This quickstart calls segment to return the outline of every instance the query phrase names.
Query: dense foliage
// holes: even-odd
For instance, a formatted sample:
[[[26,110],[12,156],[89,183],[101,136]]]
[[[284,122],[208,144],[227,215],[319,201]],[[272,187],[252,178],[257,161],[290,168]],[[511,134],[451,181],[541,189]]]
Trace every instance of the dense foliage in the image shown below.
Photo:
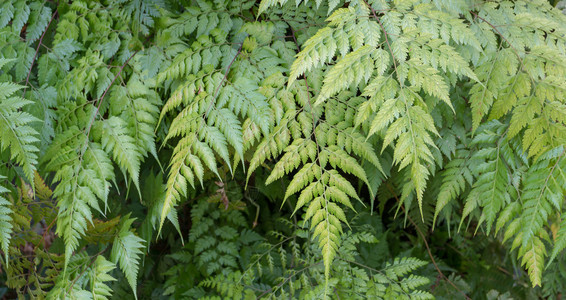
[[[71,1],[5,0],[0,2],[0,191],[0,295],[7,299],[243,299],[345,299],[518,298],[557,297],[566,291],[566,74],[566,8],[564,1],[400,0],[303,1],[273,0],[121,0]]]

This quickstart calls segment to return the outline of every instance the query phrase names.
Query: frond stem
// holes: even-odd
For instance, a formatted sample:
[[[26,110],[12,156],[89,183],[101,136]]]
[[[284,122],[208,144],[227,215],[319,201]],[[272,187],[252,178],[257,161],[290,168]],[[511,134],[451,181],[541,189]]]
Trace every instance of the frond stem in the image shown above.
[[[35,62],[41,45],[45,35],[48,30],[50,25],[58,12],[58,10],[56,9],[41,36],[38,42],[34,56],[31,63],[30,68],[26,77],[22,98],[25,98],[26,93],[28,84],[29,84],[29,80],[32,70],[33,66]]]

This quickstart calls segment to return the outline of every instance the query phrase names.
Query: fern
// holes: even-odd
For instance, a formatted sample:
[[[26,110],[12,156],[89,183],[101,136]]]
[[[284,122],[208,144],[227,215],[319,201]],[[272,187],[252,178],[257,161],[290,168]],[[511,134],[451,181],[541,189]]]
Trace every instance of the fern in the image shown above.
[[[552,21],[539,23],[541,18],[550,11],[543,9],[537,9],[531,13],[527,12],[515,13],[502,7],[487,6],[483,15],[476,15],[479,22],[487,26],[477,26],[480,31],[492,31],[490,35],[497,34],[501,36],[501,44],[497,44],[495,37],[490,37],[486,46],[497,52],[493,57],[486,57],[484,67],[480,66],[478,70],[479,77],[485,78],[486,83],[481,87],[477,84],[472,89],[472,107],[478,107],[473,119],[476,129],[480,120],[494,104],[492,115],[497,116],[504,115],[513,108],[510,124],[510,136],[514,136],[526,127],[525,117],[533,118],[537,125],[531,126],[523,133],[523,148],[532,156],[537,156],[561,144],[559,139],[563,118],[553,113],[554,117],[550,117],[548,109],[556,111],[561,106],[560,101],[555,102],[553,95],[546,99],[540,97],[541,93],[556,92],[561,93],[561,83],[554,81],[557,74],[563,74],[566,65],[563,56],[563,52],[552,45],[546,46],[534,46],[528,53],[525,48],[529,43],[522,31],[514,32],[515,27],[526,26],[533,31],[535,36],[549,32]],[[498,15],[507,15],[509,29],[501,31],[493,29],[500,25],[492,21]],[[554,53],[558,58],[550,63],[556,64],[556,68],[542,71],[541,67],[550,62],[550,53]],[[515,4],[519,7],[532,7],[538,5],[520,2]],[[550,34],[548,38],[561,40],[561,37]],[[494,103],[495,98],[499,100]]]
[[[135,185],[139,189],[139,177],[141,153],[137,152],[136,141],[128,134],[125,122],[121,118],[113,117],[102,122],[100,135],[101,143],[106,152],[111,152],[115,161],[125,170],[129,173]]]
[[[57,136],[43,158],[49,161],[45,169],[56,171],[54,179],[58,184],[54,191],[54,196],[58,198],[59,212],[57,231],[65,240],[65,255],[67,264],[73,252],[79,244],[79,240],[86,230],[88,223],[92,222],[92,215],[91,208],[101,211],[98,200],[106,201],[109,190],[109,185],[107,181],[113,177],[113,168],[108,157],[98,144],[87,142],[85,134],[76,127],[72,127],[62,135]]]
[[[47,295],[48,298],[55,299],[67,298],[76,299],[85,298],[89,299],[92,295],[89,291],[84,288],[82,283],[86,281],[86,276],[84,276],[85,266],[89,259],[89,256],[83,252],[71,258],[68,264],[69,270],[60,274],[59,275],[59,279],[56,284]]]
[[[95,261],[92,270],[91,269],[90,281],[92,296],[92,300],[105,300],[112,295],[112,291],[108,285],[105,282],[117,280],[107,273],[111,271],[115,268],[114,264],[108,261],[102,256],[98,256]]]
[[[548,297],[564,288],[557,279],[566,272],[562,262],[566,243],[564,208],[566,121],[566,18],[556,1],[499,1],[491,2],[403,0],[301,1],[274,0],[208,1],[135,0],[54,2],[9,0],[0,3],[0,195],[0,247],[4,255],[1,280],[8,289],[5,297],[58,298],[329,298],[441,298]],[[427,254],[435,264],[424,268]],[[506,250],[514,259],[500,260]]]
[[[483,212],[482,219],[486,220],[488,234],[498,213],[503,207],[510,197],[507,188],[510,184],[509,168],[505,158],[513,154],[504,153],[510,150],[505,141],[497,140],[499,136],[504,135],[504,131],[505,127],[499,126],[492,129],[495,133],[488,129],[476,136],[473,142],[478,143],[495,142],[495,147],[489,148],[484,146],[482,150],[477,152],[472,159],[473,163],[478,163],[475,168],[479,174],[473,188],[468,197],[467,203],[479,203],[483,208]]]
[[[9,148],[11,155],[9,157],[22,166],[25,175],[29,182],[33,184],[33,174],[36,168],[38,156],[37,155],[38,149],[35,143],[39,141],[37,137],[38,133],[30,125],[39,120],[21,109],[33,102],[15,95],[13,95],[23,87],[12,82],[0,82],[0,122],[1,140],[0,145],[3,151]],[[0,59],[0,67],[5,66],[11,60]]]
[[[202,281],[201,286],[216,291],[220,296],[234,298],[258,297],[256,298],[324,297],[327,286],[331,287],[335,296],[355,299],[372,298],[400,297],[412,294],[423,299],[431,299],[432,295],[417,288],[426,284],[430,281],[425,277],[412,274],[417,268],[424,266],[426,262],[413,258],[397,258],[376,269],[356,261],[364,245],[369,245],[369,249],[374,249],[378,242],[375,236],[367,231],[358,232],[346,230],[335,261],[332,266],[334,276],[330,281],[325,279],[323,268],[318,267],[321,263],[321,254],[313,248],[317,245],[307,246],[297,244],[299,238],[306,232],[302,229],[295,227],[290,236],[282,232],[276,231],[271,234],[277,237],[277,243],[264,243],[263,248],[265,252],[256,254],[252,264],[243,273],[239,271],[233,272],[226,275],[218,275]],[[259,282],[269,282],[270,274],[279,274],[272,287],[266,286]],[[280,229],[296,225],[286,220],[281,220]],[[355,222],[357,226],[366,229],[371,226],[362,222]],[[215,295],[200,290],[200,296],[209,295]]]
[[[566,227],[564,227],[564,219],[561,215],[561,222],[559,226],[559,229],[555,238],[554,243],[554,247],[549,260],[548,265],[550,265],[558,255],[566,246],[564,238],[564,234],[565,234],[564,230],[566,230]]]
[[[135,235],[130,229],[131,225],[135,219],[131,219],[126,217],[116,235],[111,252],[111,260],[120,267],[133,291],[134,295],[137,300],[137,279],[140,261],[142,252],[144,240]]]
[[[469,166],[470,152],[464,149],[458,149],[454,158],[447,164],[443,173],[443,181],[438,196],[433,223],[436,223],[436,220],[442,210],[464,192],[473,181],[473,177]]]
[[[13,212],[11,208],[12,204],[3,196],[0,196],[0,210],[2,213],[2,217],[0,217],[0,241],[2,250],[4,253],[4,258],[6,263],[8,263],[9,249],[10,242],[12,230],[13,229],[11,213]],[[4,194],[9,191],[4,187],[0,185],[0,193]],[[0,179],[6,179],[2,176]]]
[[[157,0],[153,0],[151,1],[133,1],[129,2],[125,1],[116,1],[115,5],[126,3],[122,9],[123,9],[122,15],[126,18],[130,19],[131,18],[134,23],[133,28],[136,35],[138,31],[145,35],[149,35],[149,30],[153,27],[154,23],[154,18],[160,16],[159,8],[164,5],[163,1]]]
[[[233,151],[235,160],[245,160],[244,149],[255,148],[248,169],[249,175],[269,159],[279,159],[267,180],[268,184],[294,172],[283,201],[298,193],[295,213],[305,206],[307,219],[323,250],[327,276],[341,236],[342,222],[347,223],[344,210],[336,202],[353,208],[350,198],[359,199],[355,190],[341,174],[352,174],[362,182],[370,183],[356,156],[383,170],[378,158],[364,136],[379,139],[382,153],[392,147],[393,161],[402,177],[402,202],[409,206],[414,193],[424,222],[423,204],[428,182],[435,173],[436,165],[443,166],[439,144],[448,157],[458,142],[445,145],[439,130],[443,125],[435,113],[437,107],[446,107],[455,112],[451,91],[459,88],[459,82],[469,81],[471,87],[472,127],[475,131],[491,109],[490,118],[502,118],[514,107],[507,104],[533,94],[519,88],[533,73],[519,74],[519,65],[531,64],[533,68],[543,54],[534,50],[533,62],[517,56],[505,32],[499,32],[485,15],[507,9],[502,6],[469,9],[463,4],[453,6],[427,3],[399,3],[388,5],[356,0],[346,7],[335,9],[337,3],[328,3],[328,23],[305,41],[291,67],[280,74],[261,71],[258,78],[265,80],[259,87],[271,102],[264,117],[256,108],[250,112],[245,104],[231,103],[235,99],[246,99],[249,91],[235,95],[231,88],[243,90],[240,77],[232,83],[230,75],[235,74],[251,79],[244,70],[257,70],[238,58],[261,48],[263,43],[271,43],[267,37],[255,37],[256,26],[270,30],[267,24],[245,24],[243,30],[253,35],[239,38],[243,47],[235,55],[224,78],[204,67],[205,56],[214,68],[220,63],[204,51],[222,53],[216,47],[206,48],[210,43],[208,22],[217,22],[203,16],[185,28],[177,27],[172,31],[178,38],[196,33],[199,41],[183,52],[157,78],[175,90],[162,111],[161,119],[178,107],[182,109],[172,122],[166,141],[180,137],[173,157],[162,221],[172,207],[187,195],[188,182],[194,187],[195,178],[202,182],[204,164],[213,173],[218,173],[216,162],[207,150],[196,159],[193,148],[205,143],[231,168],[229,153]],[[495,143],[493,150],[483,149],[476,153],[459,146],[474,166],[472,171],[460,173],[456,179],[442,186],[435,216],[449,203],[463,194],[467,197],[463,218],[481,208],[479,222],[486,222],[488,234],[500,214],[517,194],[521,173],[528,160],[521,152],[525,148],[531,156],[543,153],[545,140],[536,141],[542,150],[529,150],[542,131],[525,133],[522,144],[518,149],[513,138],[521,129],[514,120],[528,120],[531,116],[511,116],[507,137],[499,142],[487,139],[485,133],[479,133],[471,147],[485,148],[486,143]],[[357,89],[362,96],[346,103],[347,114],[335,113]],[[258,9],[262,15],[277,2],[262,1]],[[219,42],[232,37],[223,33],[213,37]],[[546,31],[552,24],[538,24],[536,30]],[[309,89],[309,82],[321,88],[315,94]],[[188,15],[209,8],[202,4]],[[454,11],[470,17],[464,20],[454,15]],[[285,83],[285,74],[289,75],[286,91],[280,90]],[[245,86],[252,90],[253,81],[249,79]],[[511,100],[505,102],[499,101],[499,94]],[[258,97],[253,103],[264,103],[265,99]],[[189,79],[184,82],[176,80],[183,75]],[[501,45],[492,44],[501,35]],[[547,139],[556,141],[557,133]],[[236,116],[250,119],[242,122]],[[552,97],[549,103],[559,104]],[[346,122],[334,121],[346,117]],[[445,173],[452,178],[456,173]],[[511,113],[520,113],[519,107]]]
[[[523,263],[528,269],[533,286],[537,285],[541,285],[542,271],[544,267],[544,258],[546,255],[546,248],[539,237],[547,235],[543,230],[543,226],[547,221],[554,209],[560,210],[562,205],[564,180],[566,180],[565,169],[564,151],[561,147],[536,164],[530,167],[526,175],[525,182],[522,192],[522,196],[523,204],[520,222],[521,230],[513,242],[513,247],[519,247],[519,255],[523,257]],[[555,241],[556,245],[551,258],[553,260],[562,247],[562,239]]]
[[[146,86],[145,82],[137,76],[132,76],[128,82],[127,86],[120,86],[113,89],[110,100],[110,109],[114,116],[118,116],[127,122],[127,127],[129,132],[128,136],[132,138],[136,144],[134,156],[139,156],[139,154],[145,157],[149,153],[156,159],[158,158],[155,143],[154,129],[156,125],[160,101],[157,94]],[[141,157],[131,162],[135,165],[141,163]],[[132,178],[138,176],[131,174]]]
[[[50,7],[38,2],[35,2],[30,5],[30,9],[29,22],[26,29],[26,38],[28,43],[32,43],[40,38],[43,32],[46,30],[50,20],[51,20],[52,12]]]
[[[191,220],[194,225],[190,230],[188,242],[182,249],[170,256],[176,262],[190,263],[195,269],[187,270],[182,264],[174,265],[167,271],[168,279],[165,285],[165,295],[170,297],[187,296],[191,293],[197,293],[197,288],[192,285],[200,282],[194,281],[195,277],[211,278],[222,275],[229,274],[234,277],[238,276],[239,268],[246,262],[246,253],[242,257],[239,253],[255,252],[256,247],[263,238],[255,232],[250,230],[243,214],[236,209],[230,207],[226,210],[218,210],[216,203],[222,201],[224,187],[220,188],[212,196],[195,204],[191,211]],[[206,283],[202,282],[202,286],[209,287]],[[235,202],[236,199],[229,199]]]
[[[305,43],[305,49],[301,52],[291,68],[289,85],[295,78],[314,67],[333,59],[339,47],[342,56],[329,71],[325,78],[325,82],[317,99],[317,105],[339,91],[362,83],[367,84],[363,93],[372,99],[362,106],[367,111],[359,111],[358,124],[369,121],[370,115],[379,110],[372,122],[368,135],[383,133],[383,148],[393,144],[395,149],[394,161],[401,169],[411,165],[410,181],[421,204],[426,185],[426,181],[430,174],[427,165],[434,164],[434,159],[430,149],[436,147],[428,133],[439,135],[428,109],[419,93],[422,90],[452,106],[448,95],[449,86],[438,72],[439,66],[444,73],[467,77],[478,80],[466,61],[446,40],[435,38],[436,32],[430,33],[426,32],[416,33],[409,22],[399,29],[399,25],[390,26],[378,17],[374,8],[364,1],[356,2],[347,9],[339,9],[329,17],[329,27],[322,29]],[[345,34],[343,31],[358,27],[365,29],[360,31],[359,40],[349,46],[342,41],[340,48],[332,33],[336,32],[336,39]],[[422,15],[435,13],[433,6],[420,5],[415,7],[413,12],[401,6],[399,10],[424,22],[429,18]],[[396,14],[393,9],[382,16],[388,22]],[[401,28],[408,36],[396,39]],[[358,22],[358,16],[371,21]],[[447,23],[459,23],[447,17]],[[385,41],[379,43],[382,34]],[[380,89],[385,85],[388,89]]]
[[[288,0],[263,0],[260,2],[258,14],[260,14],[272,7],[278,5],[276,4],[283,5],[288,2],[286,1]],[[326,3],[329,7],[328,8],[328,12],[332,11],[340,2],[339,0],[331,0]],[[321,5],[322,0],[317,0],[319,1],[315,1],[317,7]],[[297,6],[303,2],[302,0],[295,1]],[[309,1],[307,0],[304,2],[306,3]]]
[[[187,182],[193,187],[195,177],[202,183],[205,165],[212,173],[217,173],[217,164],[214,153],[221,157],[232,173],[229,147],[233,148],[238,157],[243,158],[242,121],[237,117],[248,118],[266,134],[269,128],[268,115],[268,105],[264,96],[255,91],[257,87],[252,80],[228,75],[232,67],[239,67],[239,54],[244,50],[240,49],[234,53],[234,49],[226,45],[214,45],[213,41],[224,42],[233,21],[226,17],[219,19],[213,12],[209,17],[214,19],[199,19],[199,23],[194,25],[181,33],[188,35],[196,30],[200,40],[175,59],[168,68],[157,76],[159,83],[166,78],[171,82],[185,77],[184,82],[179,82],[177,87],[163,107],[160,119],[164,118],[165,114],[183,104],[184,108],[172,121],[165,141],[181,136],[181,138],[174,150],[174,154],[171,161],[166,198],[161,217],[161,224],[169,212],[186,194]],[[210,22],[215,22],[219,27],[227,29],[214,32],[210,31]],[[231,61],[220,61],[218,56],[222,54],[231,57]],[[210,8],[203,4],[203,13]],[[190,15],[180,17],[186,18]]]

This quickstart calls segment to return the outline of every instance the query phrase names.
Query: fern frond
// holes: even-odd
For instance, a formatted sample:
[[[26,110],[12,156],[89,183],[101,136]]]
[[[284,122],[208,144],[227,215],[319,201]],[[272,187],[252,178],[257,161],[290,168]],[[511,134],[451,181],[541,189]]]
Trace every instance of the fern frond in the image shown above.
[[[91,299],[92,295],[90,291],[86,290],[84,284],[88,274],[88,265],[91,259],[85,251],[79,252],[71,258],[68,264],[68,269],[64,272],[59,273],[56,283],[46,296],[46,298],[53,299],[64,299],[68,298],[73,299]]]
[[[11,216],[13,212],[12,207],[12,203],[8,201],[5,197],[1,195],[10,191],[4,187],[0,185],[0,243],[4,256],[6,264],[8,264],[9,252],[9,248],[13,226],[12,223],[12,216]],[[0,175],[0,181],[6,178]]]
[[[224,109],[215,110],[211,111],[208,117],[209,128],[217,128],[221,134],[225,137],[226,142],[231,146],[232,146],[238,155],[243,156],[243,146],[242,129],[240,123],[238,119],[231,110],[223,108]],[[210,138],[211,142],[216,138]]]
[[[145,157],[149,152],[153,157],[157,159],[154,129],[156,125],[159,114],[159,110],[158,105],[160,101],[157,94],[150,90],[137,76],[130,78],[126,87],[115,87],[110,95],[111,108],[113,115],[118,116],[126,120],[130,135],[136,143],[138,150]]]
[[[280,125],[274,128],[272,133],[266,137],[256,146],[256,150],[253,155],[248,168],[248,172],[247,181],[255,170],[269,158],[274,158],[281,154],[284,150],[289,144],[291,138],[290,133],[287,127],[289,119],[285,118]]]
[[[339,92],[348,88],[353,85],[358,86],[362,81],[366,84],[374,72],[376,61],[380,64],[377,68],[379,70],[377,75],[381,76],[385,70],[388,64],[389,57],[385,51],[381,49],[376,49],[370,45],[366,45],[348,54],[344,57],[334,66],[333,66],[325,77],[322,88],[315,103],[317,105],[323,102],[329,97]]]
[[[25,1],[18,1],[14,3],[13,9],[12,30],[15,32],[19,32],[24,26],[29,17],[30,13],[30,8]]]
[[[108,273],[115,269],[115,264],[108,261],[103,256],[99,255],[96,259],[90,273],[90,288],[92,295],[92,300],[105,300],[112,295],[112,290],[105,282],[113,281],[117,280]]]
[[[507,192],[508,176],[508,170],[500,154],[501,149],[499,147],[491,149],[487,149],[476,154],[474,159],[485,159],[487,161],[477,166],[477,169],[482,172],[474,184],[474,194],[481,199],[481,204],[484,209],[483,212],[487,222],[487,231],[489,234],[491,226],[495,220],[498,213],[506,202],[509,196]]]
[[[439,192],[434,215],[433,226],[435,225],[437,217],[446,205],[453,201],[465,191],[468,185],[473,184],[472,173],[468,166],[468,161],[470,157],[470,152],[465,149],[458,149],[454,158],[447,164],[443,172],[443,181]]]
[[[563,214],[560,219],[561,221],[556,235],[554,239],[554,245],[547,267],[551,264],[560,252],[565,248],[566,248],[566,224],[565,217]]]
[[[318,238],[318,242],[324,261],[326,279],[330,276],[331,265],[337,253],[340,243],[342,231],[342,222],[348,224],[345,213],[338,203],[353,209],[350,198],[359,199],[353,187],[337,170],[338,168],[344,172],[353,174],[365,182],[367,182],[365,171],[356,161],[343,150],[335,146],[330,146],[321,150],[317,161],[316,154],[318,147],[314,141],[294,140],[296,141],[285,149],[286,153],[279,161],[266,181],[266,185],[296,169],[303,162],[303,167],[295,174],[286,191],[285,200],[294,193],[300,192],[295,208],[295,212],[304,207],[307,209],[304,219],[310,221],[310,228],[313,232],[313,238]],[[305,163],[310,159],[312,163]]]
[[[268,134],[270,126],[270,109],[265,97],[262,94],[258,93],[258,86],[253,80],[243,77],[239,77],[232,83],[222,89],[218,96],[218,99],[216,105],[220,107],[227,104],[227,107],[237,115],[246,116],[250,118],[261,129],[263,134]]]
[[[258,14],[259,15],[261,14],[270,8],[277,5],[278,4],[281,6],[285,5],[288,1],[289,0],[263,0],[260,2]],[[328,5],[328,12],[330,13],[340,2],[339,0],[329,0],[324,3]],[[316,4],[316,7],[318,7],[322,4],[322,0],[317,0],[313,2],[317,3]],[[304,0],[295,0],[296,6],[299,6],[303,1]],[[308,3],[308,0],[305,0],[304,3]]]
[[[420,260],[416,258],[407,257],[405,258],[396,258],[392,263],[387,263],[384,270],[386,275],[390,278],[394,279],[402,277],[411,272],[427,264],[427,262]]]
[[[332,28],[326,27],[320,30],[305,43],[301,52],[299,53],[290,70],[288,86],[292,86],[297,77],[309,71],[313,68],[319,67],[323,62],[330,61],[335,55],[338,48],[336,42],[333,37],[333,32]]]
[[[415,258],[407,257],[403,258],[395,258],[392,262],[388,262],[385,267],[381,272],[373,274],[372,279],[369,283],[367,295],[371,297],[387,297],[389,294],[391,297],[402,298],[407,297],[411,299],[434,299],[434,296],[428,292],[416,289],[431,282],[428,278],[412,274],[412,271],[425,265],[425,262]],[[411,274],[407,277],[404,277],[408,274]]]
[[[35,144],[39,141],[37,131],[31,127],[31,123],[39,121],[39,120],[21,109],[33,102],[14,95],[14,93],[24,87],[13,83],[5,82],[0,82],[0,145],[2,150],[10,149],[10,158],[15,160],[15,162],[21,165],[28,180],[33,186],[33,179],[38,157],[37,153],[39,150]],[[4,58],[1,63],[7,63]]]
[[[525,182],[522,193],[523,204],[522,215],[522,220],[523,246],[534,236],[538,234],[539,231],[547,221],[548,216],[552,214],[553,209],[561,210],[563,199],[563,187],[566,182],[566,160],[562,154],[561,156],[553,160],[549,159],[543,160],[536,164],[530,167],[526,175]]]
[[[110,117],[109,119],[102,121],[102,126],[100,134],[101,138],[101,143],[106,152],[112,153],[113,160],[125,171],[129,174],[139,192],[139,175],[142,156],[133,137],[128,134],[127,125],[125,121],[118,117]]]
[[[532,237],[528,242],[528,243],[520,247],[518,253],[521,258],[522,266],[526,267],[533,287],[541,286],[542,272],[544,268],[544,258],[547,254],[545,245],[539,237]]]
[[[52,14],[51,8],[43,3],[33,2],[30,6],[31,11],[29,17],[29,23],[26,29],[26,38],[28,43],[30,44],[39,39],[41,35],[46,29]]]
[[[133,233],[130,228],[132,223],[135,219],[130,219],[128,214],[125,219],[113,243],[111,254],[111,261],[118,265],[124,274],[129,284],[133,291],[135,297],[137,300],[137,278],[141,257],[143,253],[141,249],[145,248],[143,244],[145,241]]]
[[[435,159],[430,149],[436,147],[428,132],[438,134],[431,116],[418,106],[409,106],[411,99],[403,90],[396,105],[401,105],[405,106],[405,115],[396,120],[388,127],[384,138],[383,149],[388,146],[397,139],[394,150],[394,163],[399,165],[400,170],[410,165],[410,181],[414,187],[419,203],[419,207],[423,208],[421,204],[428,177],[430,174],[429,170],[425,164],[434,164]],[[380,131],[383,129],[378,127],[373,130]],[[387,126],[387,124],[380,124],[380,126]],[[375,123],[378,116],[376,116]]]
[[[59,213],[58,213],[56,233],[63,237],[65,244],[65,269],[81,238],[86,232],[88,223],[92,223],[92,214],[90,207],[102,213],[98,201],[103,200],[105,204],[109,190],[109,185],[107,181],[113,179],[113,169],[110,160],[99,144],[88,142],[85,134],[76,127],[71,127],[62,134],[56,136],[50,148],[48,148],[43,159],[47,162],[46,166],[47,170],[56,172],[53,181],[59,183],[52,194],[58,201]]]

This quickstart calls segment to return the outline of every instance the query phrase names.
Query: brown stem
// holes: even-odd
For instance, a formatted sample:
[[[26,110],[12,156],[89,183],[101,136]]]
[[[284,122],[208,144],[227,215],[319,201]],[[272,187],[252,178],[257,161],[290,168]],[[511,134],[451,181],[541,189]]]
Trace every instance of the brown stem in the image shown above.
[[[315,132],[316,126],[314,113],[314,109],[311,102],[310,92],[310,88],[308,82],[306,74],[304,74],[303,77],[304,80],[307,93],[307,97],[310,109],[311,109],[311,113],[313,121],[313,134],[315,142],[317,146],[317,152],[319,151],[319,147]],[[289,27],[292,33],[292,37],[296,46],[298,52],[302,51],[301,50],[297,41],[295,33],[296,32],[289,24]]]
[[[519,56],[518,53],[517,49],[509,42],[497,28],[497,27],[488,21],[484,18],[480,16],[476,13],[472,11],[469,12],[474,15],[477,18],[483,21],[495,30],[500,37],[514,50],[517,56]]]
[[[71,290],[72,292],[72,289],[77,280],[82,277],[85,272],[94,264],[96,258],[100,255],[107,251],[110,247],[110,245],[104,249],[96,254],[92,257],[90,262],[88,266],[82,270],[80,274],[76,276],[74,280],[72,282],[69,289],[66,293],[66,296]]]
[[[110,83],[109,85],[104,91],[102,95],[98,101],[99,101],[94,115],[89,123],[89,125],[86,130],[85,132],[86,132],[87,139],[86,143],[88,143],[88,138],[92,127],[97,115],[98,115],[101,105],[107,93],[114,83],[118,77],[120,77],[121,73],[125,67],[129,62],[139,51],[138,49],[137,51],[132,54],[120,68],[117,74]]]
[[[215,90],[213,97],[213,100],[215,100],[221,87],[223,82],[227,79],[227,76],[230,70],[232,65],[235,61],[237,57],[238,57],[242,50],[243,44],[243,42],[242,42],[236,54],[232,60],[229,65],[228,65],[223,78]],[[207,116],[211,109],[214,103],[214,101],[211,101],[211,103],[207,109],[207,111],[205,113],[205,117]]]
[[[58,11],[56,9],[46,27],[39,40],[36,49],[30,68],[26,77],[26,79],[22,97],[25,98],[26,93],[27,89],[27,85],[29,84],[29,80],[32,70],[34,64],[38,54],[40,46],[41,46],[45,35],[48,30],[50,25],[55,17]]]
[[[256,300],[271,292],[273,292],[279,289],[280,288],[288,281],[292,278],[301,273],[305,271],[310,268],[317,266],[323,263],[324,262],[318,262],[318,263],[308,266],[305,267],[295,272],[287,277],[279,284],[273,288],[268,289],[270,290],[265,290],[263,293],[256,297]]]
[[[389,42],[388,36],[389,36],[388,32],[385,29],[381,21],[377,16],[376,12],[370,4],[365,0],[363,0],[363,1],[371,11],[372,15],[380,26],[381,29],[384,34],[385,40],[389,50],[390,54],[392,55],[395,72],[397,74],[398,74],[397,67],[396,59],[393,53],[392,48]]]

